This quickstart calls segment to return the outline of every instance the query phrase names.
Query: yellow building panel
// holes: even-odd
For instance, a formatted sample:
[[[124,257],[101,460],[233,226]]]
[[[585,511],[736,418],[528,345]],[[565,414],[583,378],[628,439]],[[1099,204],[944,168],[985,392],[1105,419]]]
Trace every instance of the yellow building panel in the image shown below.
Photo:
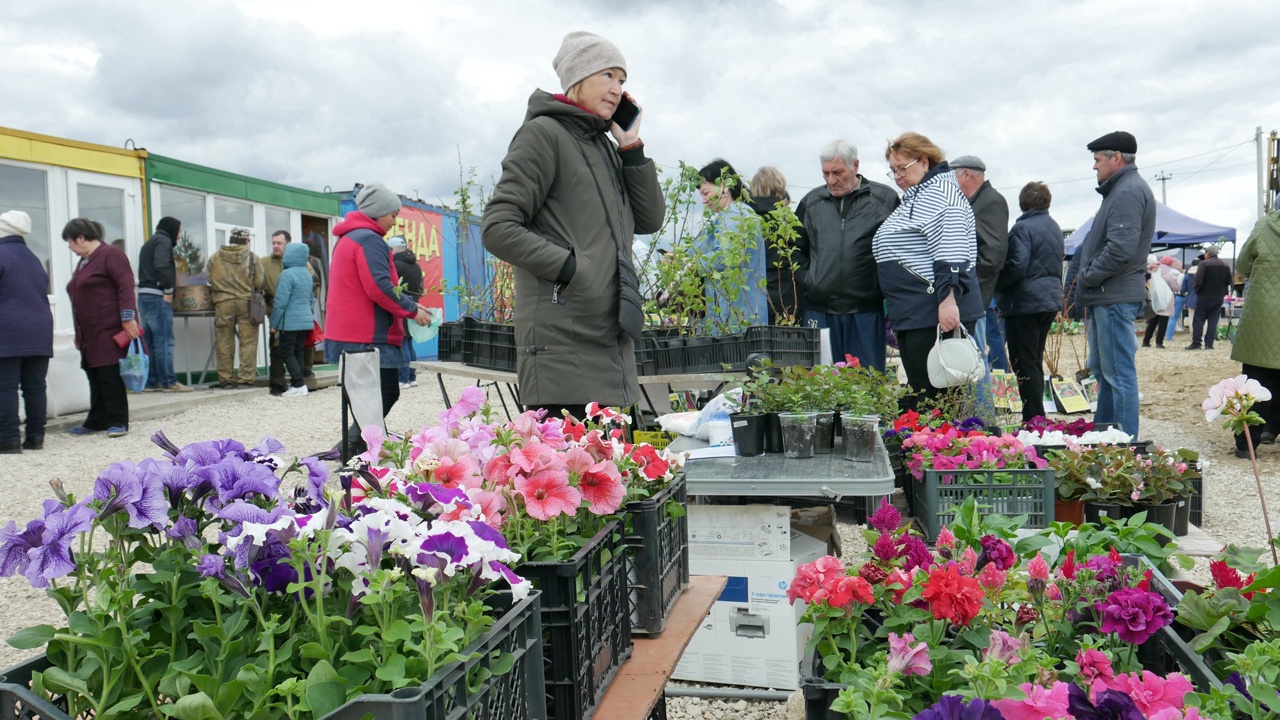
[[[145,150],[128,150],[32,133],[0,127],[0,157],[26,162],[45,164],[140,179],[144,177]]]

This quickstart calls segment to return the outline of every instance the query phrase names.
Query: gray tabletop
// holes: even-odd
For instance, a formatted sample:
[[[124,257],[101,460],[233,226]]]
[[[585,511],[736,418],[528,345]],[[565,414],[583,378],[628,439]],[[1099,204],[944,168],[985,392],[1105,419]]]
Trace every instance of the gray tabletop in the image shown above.
[[[879,496],[894,493],[894,475],[887,452],[881,441],[877,440],[877,446],[871,462],[853,462],[844,459],[838,443],[833,453],[802,459],[786,459],[782,454],[767,454],[755,457],[708,458],[691,460],[685,466],[689,495],[834,497],[841,496]]]

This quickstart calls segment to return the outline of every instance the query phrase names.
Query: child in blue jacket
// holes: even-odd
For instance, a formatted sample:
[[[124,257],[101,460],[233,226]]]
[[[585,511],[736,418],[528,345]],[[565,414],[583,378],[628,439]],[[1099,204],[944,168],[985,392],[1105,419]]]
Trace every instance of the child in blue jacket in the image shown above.
[[[309,249],[304,243],[290,243],[285,246],[283,258],[283,268],[275,291],[273,311],[270,320],[272,334],[276,335],[286,368],[290,376],[291,388],[283,393],[281,397],[295,397],[308,395],[308,389],[305,384],[303,367],[308,340],[313,327],[313,318],[311,306],[313,282],[307,268]]]

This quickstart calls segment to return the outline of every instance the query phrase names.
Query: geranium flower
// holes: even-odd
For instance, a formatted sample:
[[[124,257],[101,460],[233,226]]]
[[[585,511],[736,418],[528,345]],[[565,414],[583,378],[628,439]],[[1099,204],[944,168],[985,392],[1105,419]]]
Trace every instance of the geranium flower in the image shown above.
[[[944,695],[935,704],[916,715],[913,720],[1004,720],[999,710],[993,705],[982,699],[976,699],[966,702],[962,697],[955,695]]]
[[[1138,645],[1145,642],[1160,629],[1172,622],[1173,616],[1164,598],[1158,594],[1134,588],[1123,588],[1113,593],[1103,601],[1096,603],[1095,609],[1101,620],[1101,632],[1115,632],[1123,641]]]
[[[626,495],[626,488],[616,464],[611,461],[601,461],[590,466],[582,475],[579,482],[579,488],[588,504],[589,511],[597,515],[609,515],[617,512]]]
[[[1098,692],[1091,703],[1086,691],[1074,683],[1068,686],[1068,708],[1072,717],[1076,720],[1145,720],[1142,713],[1129,696],[1121,692],[1109,689]]]
[[[1182,710],[1186,693],[1194,692],[1194,688],[1187,678],[1178,673],[1171,673],[1166,677],[1162,677],[1148,670],[1144,670],[1140,673],[1127,673],[1116,676],[1108,685],[1111,689],[1126,693],[1142,713],[1149,718],[1155,714],[1169,709]]]
[[[1005,720],[1044,720],[1048,718],[1055,720],[1070,718],[1068,684],[1060,681],[1054,683],[1052,687],[1048,688],[1030,683],[1024,683],[1018,687],[1028,696],[1022,700],[1006,699],[994,700],[991,704],[999,709]]]
[[[545,521],[562,514],[574,516],[583,499],[579,490],[569,485],[567,473],[550,470],[544,470],[536,473],[531,477],[520,476],[515,479],[515,490],[524,500],[527,513],[536,519]]]
[[[883,496],[878,507],[878,508],[868,520],[868,525],[882,533],[892,533],[898,530],[902,522],[901,514]]]
[[[967,626],[978,613],[982,606],[984,595],[978,583],[975,579],[961,575],[958,568],[954,566],[936,569],[929,573],[921,596],[928,604],[935,619],[947,619],[958,625]]]
[[[886,662],[891,673],[899,673],[905,676],[916,675],[924,676],[930,673],[932,669],[932,664],[928,654],[929,648],[925,642],[920,642],[912,646],[915,641],[913,634],[907,633],[900,636],[896,633],[890,632],[888,636],[889,646],[889,654]]]
[[[1100,681],[1105,684],[1109,684],[1115,677],[1110,658],[1102,651],[1090,648],[1085,648],[1078,651],[1075,661],[1079,668],[1077,679],[1081,682],[1091,685],[1096,681]]]
[[[1210,388],[1208,397],[1202,402],[1202,408],[1205,412],[1206,421],[1212,422],[1224,412],[1238,409],[1243,402],[1265,402],[1272,399],[1271,392],[1257,381],[1243,374],[1232,378],[1226,378]]]

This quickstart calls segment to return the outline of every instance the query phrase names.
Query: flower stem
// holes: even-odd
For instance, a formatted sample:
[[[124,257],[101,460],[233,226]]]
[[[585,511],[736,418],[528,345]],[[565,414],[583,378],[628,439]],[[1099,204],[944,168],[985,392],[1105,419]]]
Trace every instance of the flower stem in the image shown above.
[[[1280,566],[1280,557],[1275,546],[1275,538],[1272,531],[1260,476],[1256,453],[1249,428],[1247,424],[1242,430],[1245,438],[1250,457],[1258,493],[1261,505],[1264,522],[1268,538],[1268,545],[1273,556],[1273,566]]]

